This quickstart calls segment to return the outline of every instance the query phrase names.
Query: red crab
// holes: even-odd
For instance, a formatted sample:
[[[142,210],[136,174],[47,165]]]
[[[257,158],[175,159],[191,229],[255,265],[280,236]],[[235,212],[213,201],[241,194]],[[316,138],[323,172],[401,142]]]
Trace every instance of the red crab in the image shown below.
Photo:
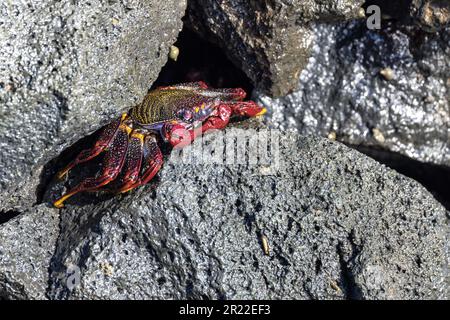
[[[150,92],[144,99],[142,103],[132,108],[118,119],[103,127],[97,141],[91,149],[84,150],[56,176],[60,179],[65,176],[70,169],[79,164],[92,159],[105,150],[101,173],[96,177],[87,178],[54,202],[54,206],[60,208],[66,199],[79,192],[106,189],[106,185],[114,181],[114,190],[119,193],[125,192],[147,183],[153,178],[163,164],[163,156],[158,145],[158,140],[170,143],[173,148],[187,146],[198,136],[211,129],[223,129],[228,123],[231,116],[236,115],[251,117],[264,114],[266,109],[251,101],[242,101],[247,93],[241,88],[217,89],[210,88],[203,82],[193,82],[158,88]]]

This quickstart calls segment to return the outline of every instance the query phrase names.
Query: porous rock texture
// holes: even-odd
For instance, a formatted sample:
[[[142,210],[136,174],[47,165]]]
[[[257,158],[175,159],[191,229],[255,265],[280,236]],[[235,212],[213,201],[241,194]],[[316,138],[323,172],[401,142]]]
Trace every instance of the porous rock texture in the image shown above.
[[[59,233],[59,225],[60,221],[58,212],[44,203],[26,210],[20,215],[15,218],[0,224],[0,299],[47,299],[46,295],[49,277],[49,269],[50,261],[56,249],[56,243]]]
[[[450,21],[450,2],[446,0],[413,0],[413,11],[414,16],[422,27],[424,29],[432,32],[433,31],[439,30],[449,25]]]
[[[43,205],[0,226],[0,252],[8,252],[21,238],[23,256],[35,251],[32,258],[17,260],[0,255],[0,266],[7,263],[20,265],[27,275],[20,278],[12,266],[0,269],[1,296],[8,298],[28,296],[56,299],[192,298],[229,299],[290,299],[326,298],[333,299],[418,299],[445,298],[444,272],[446,263],[445,248],[446,237],[445,210],[422,186],[348,147],[322,138],[304,137],[293,134],[271,134],[271,140],[280,143],[269,153],[273,166],[243,163],[230,165],[203,162],[204,156],[214,154],[199,148],[200,140],[184,150],[187,162],[173,161],[174,153],[167,158],[156,185],[146,186],[124,196],[97,200],[76,195],[60,212],[59,229],[52,216],[58,212]],[[230,149],[229,134],[242,135],[242,131],[234,128],[208,136],[205,144],[212,150],[218,141],[225,141],[225,151]],[[262,245],[262,235],[268,239],[269,255],[265,254]],[[39,273],[28,273],[31,264],[39,267]],[[243,155],[252,154],[245,143]],[[42,242],[44,234],[50,233],[48,242]],[[20,279],[14,288],[9,284]],[[44,265],[49,267],[45,276]]]
[[[439,165],[450,166],[450,28],[434,33],[429,33],[415,27],[392,22],[384,22],[382,30],[368,30],[365,22],[357,21],[338,25],[316,24],[314,28],[315,38],[311,57],[307,66],[299,78],[298,89],[294,92],[283,97],[274,99],[264,93],[256,93],[257,100],[272,109],[270,124],[277,128],[295,130],[302,134],[317,134],[334,138],[349,145],[377,148],[401,154],[416,160]]]
[[[23,209],[36,201],[35,189],[38,183],[41,166],[73,142],[107,122],[142,99],[167,59],[170,45],[174,42],[181,27],[186,4],[185,0],[103,1],[65,1],[1,1],[0,9],[0,210]]]
[[[256,87],[268,94],[276,96],[281,96],[296,88],[298,76],[306,65],[310,52],[311,33],[309,24],[313,21],[334,21],[354,18],[358,16],[363,0],[334,0],[330,1],[316,0],[296,0],[292,1],[276,0],[193,0],[188,2],[187,20],[191,28],[209,40],[219,45],[233,62],[246,73]]]

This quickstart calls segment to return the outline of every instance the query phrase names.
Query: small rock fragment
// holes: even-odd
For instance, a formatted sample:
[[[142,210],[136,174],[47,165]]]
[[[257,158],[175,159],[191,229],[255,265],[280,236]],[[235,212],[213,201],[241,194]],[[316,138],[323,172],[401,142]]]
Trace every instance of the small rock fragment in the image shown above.
[[[339,293],[343,292],[342,291],[336,282],[337,281],[335,281],[331,279],[330,280],[330,284],[331,288]]]
[[[380,69],[380,74],[387,80],[389,81],[393,79],[395,75],[393,70],[390,68],[388,67],[381,70]]]
[[[372,130],[372,134],[375,140],[382,144],[385,142],[385,138],[381,131],[377,128],[373,128]]]
[[[361,18],[362,19],[366,17],[365,9],[361,7],[361,8],[358,9],[357,14],[358,18]]]
[[[170,47],[169,58],[173,60],[173,61],[177,61],[177,60],[179,53],[179,48],[173,45]]]
[[[417,24],[424,30],[430,32],[435,32],[445,28],[450,22],[450,1],[446,0],[413,0],[411,6],[411,16],[415,19]]]
[[[328,139],[334,141],[335,141],[337,136],[335,131],[331,131],[328,135]]]
[[[270,251],[268,240],[268,239],[265,235],[261,235],[261,240],[264,252],[267,255],[269,255]]]
[[[107,262],[101,262],[99,266],[101,271],[107,276],[112,276],[114,271],[112,266]]]

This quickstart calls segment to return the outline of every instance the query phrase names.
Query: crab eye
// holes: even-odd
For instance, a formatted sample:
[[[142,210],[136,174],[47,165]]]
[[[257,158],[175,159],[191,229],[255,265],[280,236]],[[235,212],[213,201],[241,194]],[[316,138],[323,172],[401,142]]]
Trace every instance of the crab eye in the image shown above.
[[[182,109],[184,110],[180,110],[178,114],[180,118],[184,121],[191,121],[193,117],[193,112],[187,109]]]

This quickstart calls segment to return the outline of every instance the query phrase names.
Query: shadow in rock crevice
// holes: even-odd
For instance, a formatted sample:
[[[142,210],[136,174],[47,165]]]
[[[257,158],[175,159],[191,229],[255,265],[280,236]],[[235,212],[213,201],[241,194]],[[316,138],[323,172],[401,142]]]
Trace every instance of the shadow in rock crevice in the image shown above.
[[[13,219],[21,214],[21,212],[19,211],[12,210],[8,210],[6,211],[0,211],[0,225],[5,223]]]
[[[92,134],[82,138],[64,150],[57,156],[46,163],[41,171],[40,182],[36,190],[36,198],[38,204],[45,203],[51,206],[53,202],[64,192],[64,189],[68,189],[87,177],[95,175],[99,168],[103,155],[100,155],[92,160],[77,166],[73,168],[65,178],[61,180],[56,179],[57,172],[62,169],[84,149],[91,147],[94,144],[100,130],[98,130]],[[81,198],[81,202],[76,202],[70,201],[71,204],[79,203],[84,204],[89,204],[97,198],[92,196],[93,194],[88,195],[83,195]],[[79,198],[77,194],[73,198]]]
[[[45,203],[53,207],[53,202],[68,190],[72,188],[85,179],[89,177],[95,177],[100,172],[105,153],[103,152],[93,159],[72,168],[68,174],[61,181],[56,178],[57,172],[62,169],[84,149],[91,148],[97,139],[100,129],[94,133],[79,140],[67,148],[56,157],[45,164],[40,177],[40,182],[36,190],[37,204]],[[94,192],[81,192],[68,199],[65,203],[70,205],[81,206],[96,204],[115,198],[124,198],[128,196],[129,192],[118,195],[112,192],[102,191]],[[170,153],[170,149],[166,145],[159,143],[161,149],[165,158]],[[149,184],[153,190],[159,183],[158,175]]]
[[[366,9],[371,6],[375,5],[379,7],[384,19],[389,18],[397,19],[401,20],[409,17],[408,13],[412,2],[412,0],[398,0],[394,1],[378,0],[366,0],[364,4],[363,3],[363,8]]]
[[[197,81],[204,81],[209,85],[216,88],[220,88],[231,87],[235,88],[239,87],[243,89],[249,94],[254,90],[250,80],[243,71],[235,66],[227,57],[222,49],[211,43],[203,39],[198,35],[186,27],[180,32],[178,39],[174,45],[179,49],[179,53],[177,61],[169,60],[160,72],[158,78],[151,87],[154,88],[177,83]]]

